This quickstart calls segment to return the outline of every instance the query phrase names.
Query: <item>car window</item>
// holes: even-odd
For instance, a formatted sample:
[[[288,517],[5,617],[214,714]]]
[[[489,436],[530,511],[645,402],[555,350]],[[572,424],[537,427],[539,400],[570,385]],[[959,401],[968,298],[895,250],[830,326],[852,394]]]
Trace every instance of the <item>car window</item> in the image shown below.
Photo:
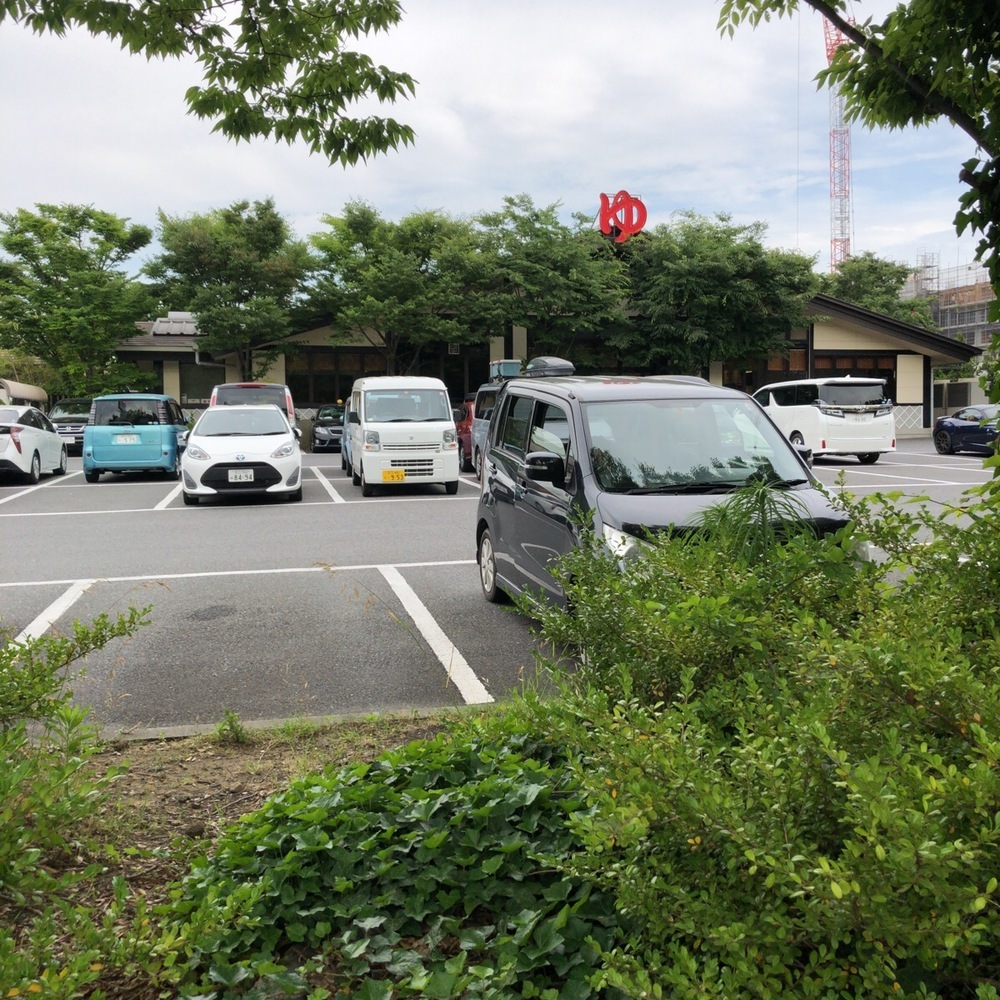
[[[779,406],[794,405],[796,401],[795,386],[786,386],[778,388],[771,389],[771,398],[775,405]]]
[[[276,408],[268,409],[239,409],[224,407],[214,407],[204,411],[193,432],[197,436],[277,435],[289,433],[289,425],[282,412]]]
[[[96,426],[107,426],[120,424],[147,425],[159,423],[158,400],[149,398],[121,398],[117,399],[99,399],[94,402],[94,422]]]
[[[0,422],[5,423],[18,423],[18,412],[12,408],[0,408]]]
[[[496,403],[499,387],[495,386],[479,390],[475,402],[475,413],[478,419],[489,420]]]
[[[498,430],[497,443],[502,449],[520,457],[524,456],[533,403],[532,397],[510,394],[504,405]]]
[[[49,414],[50,418],[71,418],[85,421],[89,415],[91,401],[88,397],[84,399],[69,399],[60,401],[53,406]]]

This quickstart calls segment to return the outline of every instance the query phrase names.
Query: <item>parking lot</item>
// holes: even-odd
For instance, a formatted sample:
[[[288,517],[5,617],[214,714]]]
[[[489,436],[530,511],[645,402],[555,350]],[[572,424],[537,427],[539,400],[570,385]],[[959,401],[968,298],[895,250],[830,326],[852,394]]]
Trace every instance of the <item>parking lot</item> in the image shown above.
[[[109,731],[165,731],[176,727],[216,725],[228,710],[249,721],[472,706],[503,698],[535,677],[538,643],[530,623],[507,607],[490,605],[481,597],[475,560],[474,522],[479,483],[464,474],[456,497],[437,486],[397,488],[364,500],[333,455],[304,455],[304,497],[302,503],[209,501],[193,508],[183,506],[179,483],[151,475],[105,476],[98,485],[84,482],[78,457],[65,477],[47,477],[35,488],[0,480],[0,625],[16,637],[68,631],[72,622],[151,605],[150,624],[129,640],[117,641],[89,657],[74,694]],[[847,488],[858,493],[899,490],[947,504],[989,476],[978,456],[935,454],[929,436],[900,441],[899,451],[868,467],[849,459],[817,463],[814,472],[831,488],[844,469]]]

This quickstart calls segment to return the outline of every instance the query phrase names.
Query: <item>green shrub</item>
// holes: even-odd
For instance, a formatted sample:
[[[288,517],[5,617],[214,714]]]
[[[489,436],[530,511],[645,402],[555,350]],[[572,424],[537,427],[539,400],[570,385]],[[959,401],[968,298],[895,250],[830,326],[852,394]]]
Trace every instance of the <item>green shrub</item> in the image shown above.
[[[636,997],[988,997],[1000,978],[1000,919],[996,861],[1000,844],[1000,707],[995,593],[1000,559],[996,492],[971,496],[960,512],[890,508],[886,498],[850,502],[856,528],[832,539],[773,538],[762,547],[747,546],[722,514],[695,537],[658,542],[624,568],[585,553],[571,556],[564,567],[574,613],[541,612],[543,636],[586,653],[560,701],[526,701],[527,727],[554,744],[576,747],[578,776],[596,809],[574,819],[588,850],[567,863],[567,874],[615,894],[617,912],[634,932],[605,953],[601,982]],[[881,564],[858,562],[852,555],[870,537],[887,556]]]
[[[488,742],[468,732],[412,744],[373,763],[301,779],[220,838],[213,857],[196,866],[179,888],[159,948],[188,995],[234,996],[260,978],[276,987],[306,984],[356,997],[588,997],[596,993],[589,985],[599,947],[611,948],[616,939],[616,919],[610,901],[584,880],[565,876],[558,865],[580,847],[568,818],[585,804],[561,754],[509,731]]]

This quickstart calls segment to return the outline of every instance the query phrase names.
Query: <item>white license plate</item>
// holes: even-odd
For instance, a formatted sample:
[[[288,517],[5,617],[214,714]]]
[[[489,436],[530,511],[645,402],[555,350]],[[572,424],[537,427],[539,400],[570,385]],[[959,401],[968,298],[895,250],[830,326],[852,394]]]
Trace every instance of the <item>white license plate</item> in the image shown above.
[[[868,418],[868,414],[849,414],[848,418],[850,422],[861,423],[867,422]]]
[[[120,445],[127,444],[138,444],[140,439],[138,434],[118,434],[113,436],[113,442]]]
[[[228,480],[230,483],[249,482],[253,482],[254,478],[254,469],[230,469],[228,472]]]

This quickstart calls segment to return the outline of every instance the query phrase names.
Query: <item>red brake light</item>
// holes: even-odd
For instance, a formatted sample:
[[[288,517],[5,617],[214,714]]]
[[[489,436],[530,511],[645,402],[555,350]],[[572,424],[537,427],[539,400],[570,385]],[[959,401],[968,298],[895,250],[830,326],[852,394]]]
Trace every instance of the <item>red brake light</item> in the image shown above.
[[[20,438],[21,428],[12,426],[10,428],[10,436],[19,454],[21,454],[22,450],[19,438]]]

